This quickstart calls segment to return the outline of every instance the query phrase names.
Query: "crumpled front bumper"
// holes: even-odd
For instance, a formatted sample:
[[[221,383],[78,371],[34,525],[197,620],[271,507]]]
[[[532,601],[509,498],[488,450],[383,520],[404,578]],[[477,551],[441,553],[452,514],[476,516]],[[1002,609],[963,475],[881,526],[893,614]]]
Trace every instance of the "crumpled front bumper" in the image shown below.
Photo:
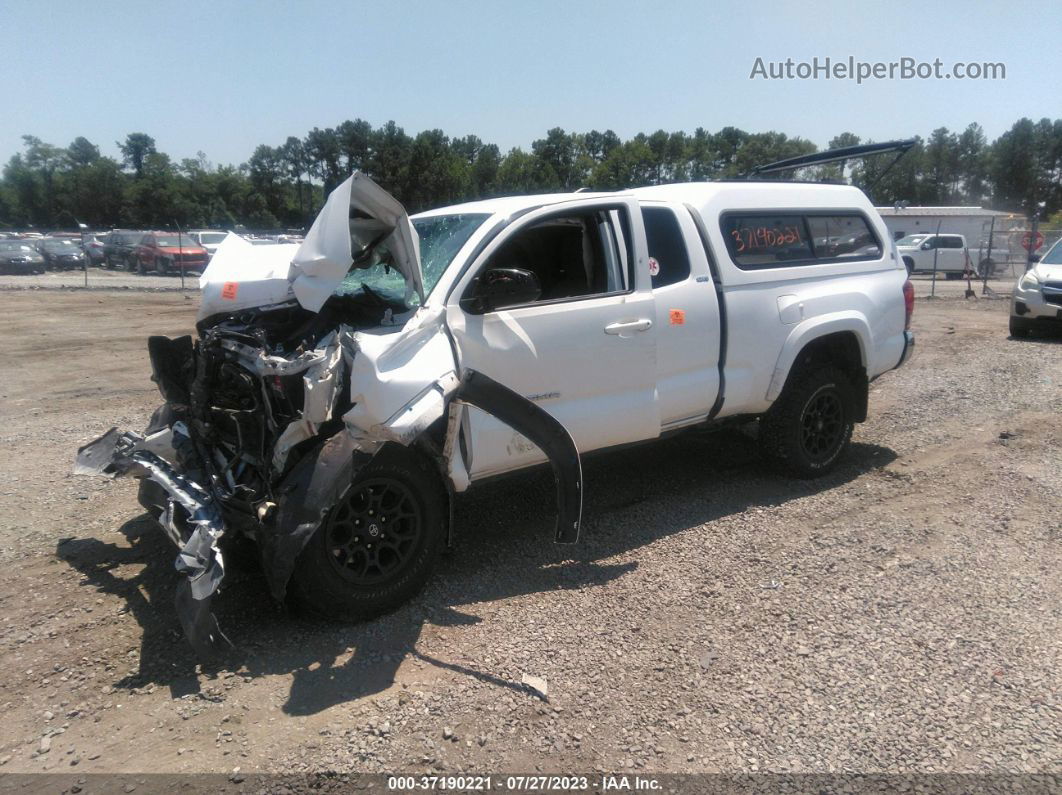
[[[264,571],[273,597],[282,601],[298,555],[359,472],[386,443],[412,445],[425,430],[450,413],[451,407],[461,404],[476,406],[509,425],[545,452],[553,468],[557,490],[556,542],[575,543],[579,537],[582,507],[582,470],[578,451],[569,432],[540,406],[475,370],[465,370],[460,379],[445,377],[425,388],[384,423],[375,424],[369,437],[348,428],[333,434],[297,462],[275,488],[281,497],[275,511],[260,517],[255,529]],[[143,479],[140,500],[179,549],[174,568],[182,574],[175,597],[177,614],[190,644],[204,659],[230,646],[210,608],[224,576],[224,557],[219,542],[227,530],[220,495],[179,470],[177,449],[193,444],[185,424],[177,420],[169,426],[146,435],[112,430],[78,450],[74,473],[115,477],[129,474]],[[459,423],[450,422],[445,448],[459,447],[453,437]],[[441,472],[447,469],[445,454],[437,462]]]
[[[172,464],[152,449],[169,444],[172,436],[183,433],[183,426],[179,422],[173,427],[146,437],[131,432],[119,433],[115,427],[96,440],[78,449],[74,472],[78,474],[97,474],[116,476],[133,473],[150,480],[167,495],[166,503],[155,517],[162,528],[179,549],[175,569],[185,575],[179,582],[175,599],[178,616],[189,642],[200,654],[206,656],[232,644],[221,631],[210,608],[210,603],[224,576],[224,559],[217,543],[226,531],[221,512],[211,494],[199,484],[177,471]]]

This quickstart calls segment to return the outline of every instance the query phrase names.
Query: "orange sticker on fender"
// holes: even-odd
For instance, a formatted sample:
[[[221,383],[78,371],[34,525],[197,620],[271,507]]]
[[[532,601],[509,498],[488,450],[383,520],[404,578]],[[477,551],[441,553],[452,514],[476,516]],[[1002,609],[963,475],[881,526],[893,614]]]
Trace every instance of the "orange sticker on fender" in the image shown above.
[[[223,300],[236,300],[238,289],[238,283],[234,282],[227,282],[222,285],[221,296]]]
[[[680,309],[671,309],[669,313],[671,325],[684,325],[685,321],[685,311]]]

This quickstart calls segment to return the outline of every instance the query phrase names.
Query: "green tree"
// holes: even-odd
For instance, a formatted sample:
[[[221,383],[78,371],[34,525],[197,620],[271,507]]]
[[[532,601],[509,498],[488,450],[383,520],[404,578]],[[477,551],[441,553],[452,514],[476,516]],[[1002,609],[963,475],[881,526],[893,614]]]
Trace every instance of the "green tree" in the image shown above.
[[[988,148],[985,135],[980,125],[972,122],[958,137],[957,146],[957,170],[962,198],[965,203],[979,205],[985,202],[989,195],[988,174]]]
[[[471,182],[470,176],[471,168],[467,160],[454,151],[447,136],[439,129],[420,132],[414,139],[410,151],[407,181],[402,192],[407,210],[414,212],[434,207],[458,202],[467,195]]]
[[[155,139],[147,134],[138,132],[128,134],[124,143],[116,143],[124,158],[123,162],[127,167],[131,168],[138,179],[142,177],[145,160],[148,156],[157,152]]]
[[[396,193],[397,198],[402,199],[398,194],[407,183],[407,176],[412,144],[412,139],[393,121],[388,121],[385,125],[374,130],[371,137],[371,150],[367,171],[384,188]]]

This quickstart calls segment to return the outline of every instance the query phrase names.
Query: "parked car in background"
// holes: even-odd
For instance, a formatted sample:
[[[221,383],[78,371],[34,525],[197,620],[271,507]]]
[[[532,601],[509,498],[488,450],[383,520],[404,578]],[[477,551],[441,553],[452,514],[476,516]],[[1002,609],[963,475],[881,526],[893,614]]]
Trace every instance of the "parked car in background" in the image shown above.
[[[1019,279],[1013,291],[1009,329],[1012,336],[1023,337],[1040,330],[1062,330],[1062,240],[1059,240]]]
[[[81,268],[86,264],[86,255],[77,241],[68,237],[47,237],[38,242],[37,249],[43,258],[45,267],[49,269],[59,270]]]
[[[897,252],[910,273],[936,271],[944,274],[947,279],[960,278],[971,264],[966,242],[964,236],[952,234],[916,234],[906,236],[895,242]]]
[[[137,271],[141,273],[153,272],[166,273],[195,270],[202,271],[210,260],[206,249],[186,233],[180,234],[173,232],[151,232],[143,235],[133,253]]]
[[[86,233],[83,237],[82,248],[86,255],[90,259],[90,264],[98,266],[103,265],[105,259],[104,254],[104,235],[99,233]]]
[[[133,270],[136,264],[133,253],[134,249],[146,233],[142,231],[116,229],[106,234],[103,239],[103,246],[104,262],[107,267],[129,270]]]
[[[186,233],[191,238],[208,251],[209,258],[213,256],[219,246],[228,234],[228,232],[223,230],[192,230]]]
[[[12,239],[0,240],[0,272],[4,273],[15,274],[43,273],[45,269],[45,260],[30,242]]]
[[[987,240],[983,240],[978,247],[970,249],[969,254],[975,270],[978,276],[991,276],[1003,269],[1012,258],[1009,246],[1005,245],[1001,235],[996,237],[990,250]]]

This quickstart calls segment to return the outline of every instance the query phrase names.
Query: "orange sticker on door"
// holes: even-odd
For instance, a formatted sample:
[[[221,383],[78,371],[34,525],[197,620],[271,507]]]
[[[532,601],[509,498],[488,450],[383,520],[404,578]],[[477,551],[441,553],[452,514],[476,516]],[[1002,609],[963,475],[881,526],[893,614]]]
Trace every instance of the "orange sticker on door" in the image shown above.
[[[671,309],[669,313],[670,321],[670,325],[684,325],[685,321],[685,311],[680,309]]]
[[[222,299],[227,300],[236,300],[238,289],[238,283],[234,282],[227,282],[223,284],[221,292]]]

